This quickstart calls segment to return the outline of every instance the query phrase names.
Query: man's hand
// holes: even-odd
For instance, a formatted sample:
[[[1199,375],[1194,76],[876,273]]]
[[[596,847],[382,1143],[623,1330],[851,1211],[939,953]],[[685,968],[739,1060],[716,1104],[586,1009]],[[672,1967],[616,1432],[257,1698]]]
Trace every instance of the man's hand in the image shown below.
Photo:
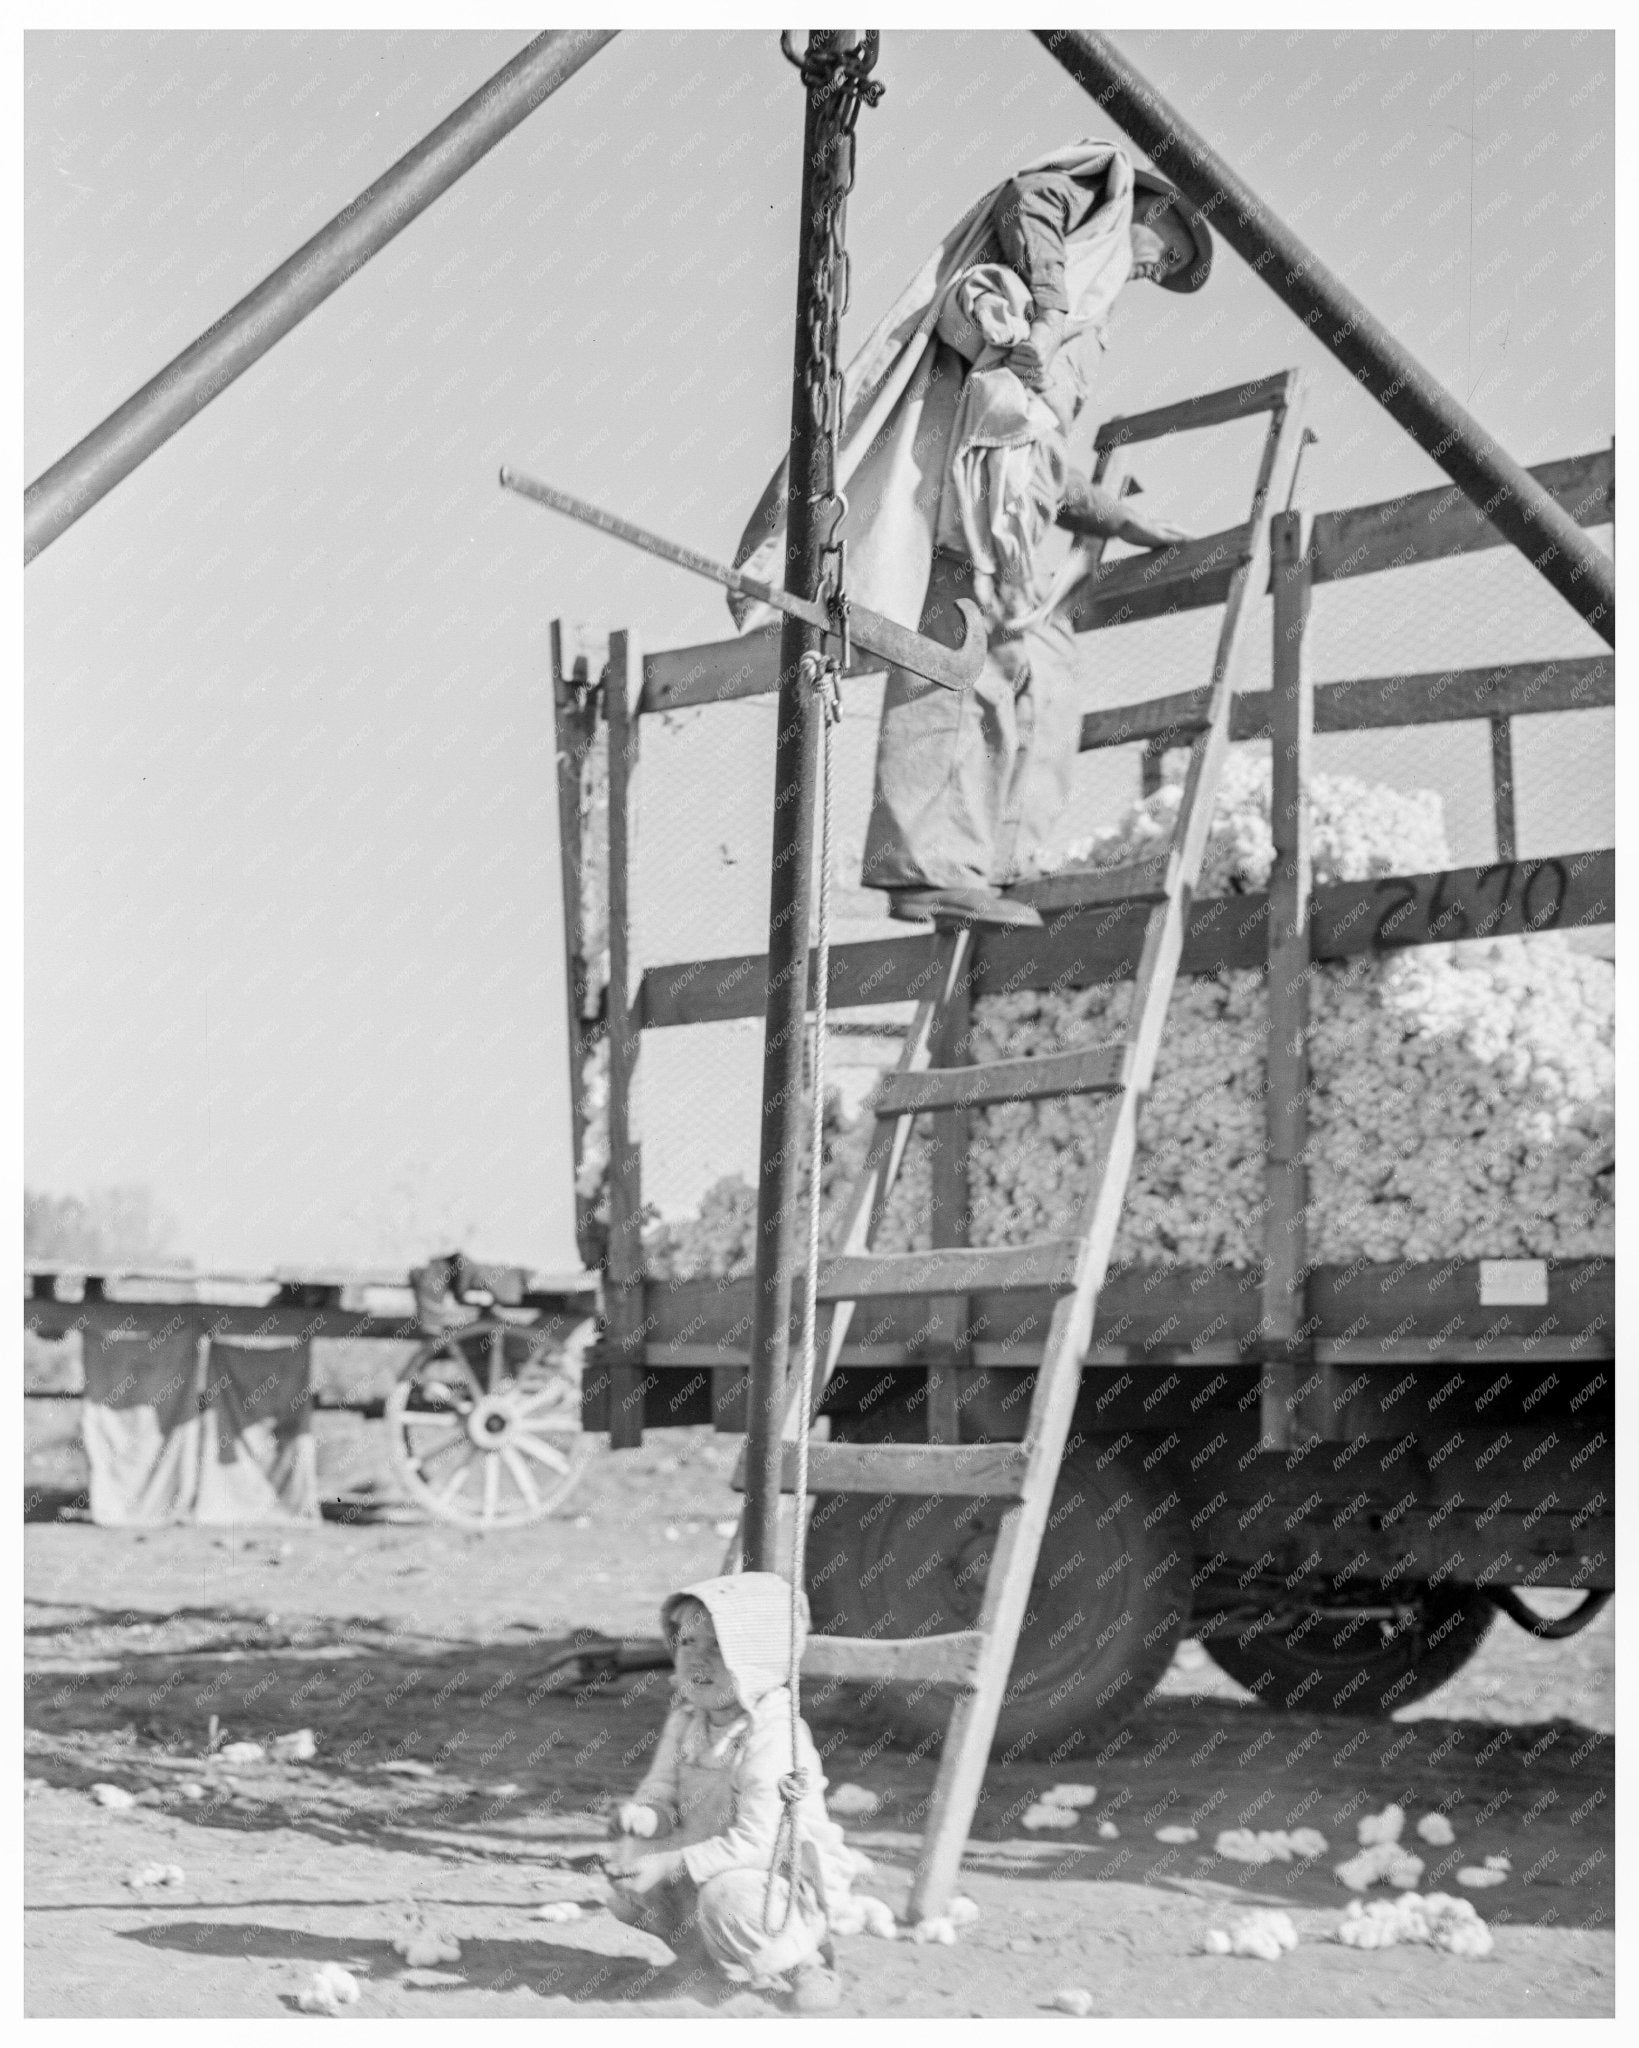
[[[1005,363],[1029,388],[1040,391],[1045,387],[1048,368],[1062,345],[1067,316],[1061,310],[1049,309],[1038,315],[1032,322],[1028,338],[1010,351]]]
[[[629,1871],[622,1874],[619,1880],[627,1891],[640,1896],[664,1884],[674,1882],[686,1872],[681,1851],[655,1852],[638,1858]]]
[[[1193,538],[1189,531],[1168,520],[1146,516],[1130,508],[1130,500],[1122,502],[1123,519],[1116,536],[1143,547],[1164,548]]]

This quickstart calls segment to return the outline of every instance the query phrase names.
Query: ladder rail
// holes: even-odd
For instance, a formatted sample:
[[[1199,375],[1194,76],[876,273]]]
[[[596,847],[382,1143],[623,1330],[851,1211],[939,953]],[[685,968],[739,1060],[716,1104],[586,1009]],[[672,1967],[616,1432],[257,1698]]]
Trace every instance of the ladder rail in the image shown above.
[[[1297,373],[1288,373],[1283,398],[1274,406],[1254,496],[1255,548],[1232,579],[1215,654],[1209,722],[1192,747],[1169,869],[1167,899],[1152,910],[1135,980],[1130,1018],[1131,1078],[1115,1101],[1106,1148],[1085,1217],[1075,1288],[1054,1307],[1026,1425],[1027,1465],[1021,1498],[1002,1514],[975,1628],[986,1641],[976,1685],[956,1698],[911,1893],[909,1914],[917,1920],[939,1913],[955,1887],[1028,1601],[1041,1543],[1079,1392],[1081,1361],[1091,1343],[1097,1298],[1109,1266],[1136,1147],[1138,1118],[1153,1070],[1182,947],[1187,894],[1198,877],[1211,822],[1212,803],[1229,743],[1229,710],[1245,595],[1254,577],[1268,578],[1270,498],[1289,481],[1296,456],[1302,385]]]

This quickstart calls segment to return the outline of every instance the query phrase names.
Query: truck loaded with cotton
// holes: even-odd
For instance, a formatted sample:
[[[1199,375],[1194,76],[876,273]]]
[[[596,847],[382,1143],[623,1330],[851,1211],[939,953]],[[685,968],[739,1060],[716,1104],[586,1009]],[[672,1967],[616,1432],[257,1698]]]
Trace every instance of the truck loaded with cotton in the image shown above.
[[[1342,1715],[1387,1715],[1432,1691],[1464,1664],[1494,1626],[1565,1635],[1604,1606],[1613,1583],[1613,964],[1566,930],[1521,930],[1530,910],[1580,902],[1576,859],[1465,870],[1453,866],[1440,794],[1317,772],[1305,792],[1317,916],[1348,931],[1313,968],[1307,1050],[1306,1365],[1284,1396],[1319,1425],[1270,1447],[1264,1287],[1268,1215],[1267,974],[1245,947],[1212,965],[1213,937],[1264,906],[1272,865],[1269,747],[1250,740],[1232,750],[1217,799],[1194,914],[1201,939],[1173,994],[1116,1241],[994,1747],[999,1757],[1095,1757],[1134,1713],[1186,1635],[1271,1706]],[[829,1382],[823,1409],[833,1441],[910,1445],[943,1428],[964,1445],[1020,1440],[1048,1303],[1017,1292],[971,1299],[961,1327],[924,1300],[878,1302]],[[1003,1502],[980,1497],[829,1494],[812,1510],[807,1575],[816,1628],[851,1637],[938,1635],[973,1625]],[[649,1350],[643,1422],[743,1426],[745,1320],[756,1223],[755,1188],[737,1174],[713,1184],[691,1215],[649,1221],[643,1239]],[[1087,1098],[983,1106],[966,1117],[966,1236],[972,1245],[1018,1244],[1067,1234],[1098,1157],[1101,1107]],[[1051,1056],[1108,1036],[1123,1019],[1131,984],[1115,979],[991,990],[980,969],[961,1057],[973,1062]],[[1177,756],[1150,792],[1064,850],[1075,869],[1125,868],[1166,843],[1179,807]],[[941,1134],[930,1116],[914,1127],[875,1244],[907,1253],[934,1243]],[[936,1686],[833,1685],[851,1715],[912,1746],[944,1729],[950,1697]],[[833,1098],[826,1118],[822,1239],[834,1248],[872,1129],[869,1098],[852,1117]],[[1549,1586],[1582,1593],[1566,1619],[1543,1622],[1530,1595]],[[610,1427],[608,1370],[586,1374],[587,1421]],[[595,1110],[584,1158],[599,1157]]]

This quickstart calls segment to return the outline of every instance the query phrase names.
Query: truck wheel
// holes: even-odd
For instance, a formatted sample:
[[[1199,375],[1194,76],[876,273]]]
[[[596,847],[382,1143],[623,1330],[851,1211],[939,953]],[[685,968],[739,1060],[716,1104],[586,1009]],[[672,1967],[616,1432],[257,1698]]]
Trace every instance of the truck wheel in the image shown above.
[[[1191,1548],[1174,1506],[1161,1504],[1152,1482],[1118,1458],[1100,1464],[1095,1443],[1063,1464],[992,1748],[996,1756],[1062,1758],[1097,1745],[1130,1717],[1165,1670],[1189,1613]],[[969,1629],[976,1624],[1004,1500],[982,1498],[845,1495],[823,1498],[816,1506],[807,1548],[809,1597],[815,1630],[890,1638]],[[951,1693],[928,1686],[877,1686],[846,1693],[851,1721],[863,1714],[890,1739],[912,1745],[942,1736],[954,1701]]]
[[[1281,1710],[1370,1717],[1385,1716],[1435,1690],[1473,1657],[1497,1613],[1487,1596],[1465,1588],[1412,1589],[1403,1617],[1363,1617],[1343,1606],[1311,1608],[1308,1613],[1261,1629],[1256,1622],[1205,1642],[1213,1658],[1230,1677]]]

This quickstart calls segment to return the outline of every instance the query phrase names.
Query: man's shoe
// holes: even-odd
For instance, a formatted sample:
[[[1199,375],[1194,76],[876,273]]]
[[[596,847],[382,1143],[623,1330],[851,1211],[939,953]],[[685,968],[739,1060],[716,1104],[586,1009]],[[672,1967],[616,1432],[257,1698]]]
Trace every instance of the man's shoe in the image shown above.
[[[972,925],[999,928],[1040,928],[1044,920],[1032,906],[1009,899],[998,892],[978,886],[898,887],[887,892],[890,900],[889,916],[903,921],[941,925]]]
[[[811,2013],[836,2010],[841,2001],[841,1987],[839,1973],[817,1958],[798,1967],[791,1975],[791,2006],[794,2011]]]

